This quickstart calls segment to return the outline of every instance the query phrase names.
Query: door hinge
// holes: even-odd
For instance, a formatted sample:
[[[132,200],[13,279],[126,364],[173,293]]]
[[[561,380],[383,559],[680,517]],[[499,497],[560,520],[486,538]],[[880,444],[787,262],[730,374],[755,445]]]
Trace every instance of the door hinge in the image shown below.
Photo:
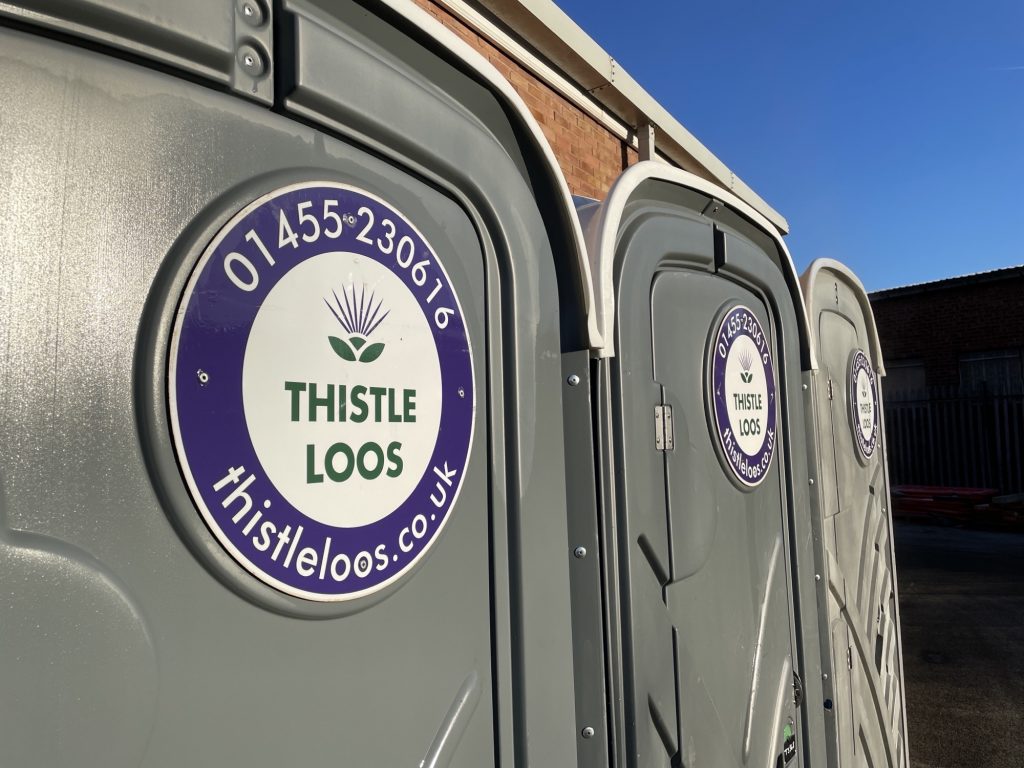
[[[657,451],[669,451],[674,449],[674,427],[672,409],[671,405],[656,405],[654,408],[655,430],[655,446]]]
[[[832,378],[830,376],[827,381],[827,388],[828,398],[830,401],[834,399],[833,382]]]

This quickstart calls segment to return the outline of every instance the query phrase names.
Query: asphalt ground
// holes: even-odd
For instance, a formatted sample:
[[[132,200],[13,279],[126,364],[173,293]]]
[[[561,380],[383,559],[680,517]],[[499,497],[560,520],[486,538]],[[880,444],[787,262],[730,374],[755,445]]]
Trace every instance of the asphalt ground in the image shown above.
[[[911,765],[915,768],[1024,768],[1024,533],[995,532],[897,522],[894,533],[900,603]]]

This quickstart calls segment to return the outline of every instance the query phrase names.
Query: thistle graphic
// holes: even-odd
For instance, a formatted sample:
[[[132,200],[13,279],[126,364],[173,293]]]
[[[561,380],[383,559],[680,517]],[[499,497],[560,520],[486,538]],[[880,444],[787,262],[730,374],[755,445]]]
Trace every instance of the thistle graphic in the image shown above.
[[[326,297],[323,301],[348,335],[347,339],[334,336],[328,336],[331,347],[338,356],[347,361],[368,363],[377,359],[386,347],[382,342],[367,344],[368,338],[380,325],[389,314],[390,309],[381,314],[382,300],[376,300],[372,290],[367,297],[367,288],[364,284],[358,292],[353,284],[342,289],[340,299],[336,291],[332,291],[334,307]]]
[[[743,370],[740,375],[742,381],[749,384],[753,380],[753,375],[750,370],[753,364],[753,359],[750,354],[748,349],[741,353],[739,360]]]

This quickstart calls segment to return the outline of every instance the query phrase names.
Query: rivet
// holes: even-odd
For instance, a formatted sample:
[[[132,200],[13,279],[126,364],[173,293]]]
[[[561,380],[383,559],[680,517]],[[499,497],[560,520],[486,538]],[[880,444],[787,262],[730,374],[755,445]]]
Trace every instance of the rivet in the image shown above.
[[[581,559],[585,557],[587,553],[586,547],[579,546],[574,549],[574,555],[577,559]]]
[[[808,483],[809,481],[809,485],[813,486],[814,484],[814,480],[813,478],[809,478]]]
[[[460,387],[457,391],[458,395],[461,399],[465,397],[465,392],[464,388]]]
[[[581,734],[584,739],[590,739],[595,735],[595,731],[593,727],[587,726],[582,729]]]
[[[580,377],[576,374],[571,374],[567,379],[567,383],[571,386],[577,386],[581,381]]]
[[[819,574],[815,574],[815,581],[820,581],[821,579],[821,575]]]
[[[806,384],[802,384],[802,388],[805,392],[808,389],[808,385]]]
[[[262,76],[266,70],[263,58],[253,45],[245,44],[238,49],[237,59],[239,64],[242,68],[250,77],[257,78]]]
[[[238,7],[241,16],[246,23],[252,27],[259,27],[264,23],[265,17],[262,6],[257,0],[240,0]]]
[[[209,375],[205,370],[199,369],[196,373],[199,383],[204,386],[209,382]]]

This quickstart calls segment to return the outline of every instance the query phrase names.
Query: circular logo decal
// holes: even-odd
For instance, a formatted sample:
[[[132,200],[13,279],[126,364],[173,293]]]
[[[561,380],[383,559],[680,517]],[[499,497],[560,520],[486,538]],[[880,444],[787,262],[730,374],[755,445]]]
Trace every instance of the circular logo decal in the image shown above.
[[[737,305],[727,311],[711,341],[709,366],[713,396],[713,419],[724,462],[738,481],[747,488],[757,486],[764,480],[773,458],[776,440],[776,387],[769,339],[753,312],[745,306]]]
[[[856,350],[852,356],[849,369],[848,387],[854,436],[859,451],[864,458],[870,458],[874,453],[877,443],[879,417],[876,378],[866,354],[860,350]]]
[[[196,506],[222,546],[253,575],[285,593],[316,601],[341,601],[373,593],[401,577],[428,551],[447,521],[463,481],[472,439],[475,402],[472,357],[462,308],[439,257],[404,215],[365,191],[321,181],[282,188],[246,206],[217,234],[196,266],[179,307],[171,344],[169,371],[170,413],[177,455]]]

